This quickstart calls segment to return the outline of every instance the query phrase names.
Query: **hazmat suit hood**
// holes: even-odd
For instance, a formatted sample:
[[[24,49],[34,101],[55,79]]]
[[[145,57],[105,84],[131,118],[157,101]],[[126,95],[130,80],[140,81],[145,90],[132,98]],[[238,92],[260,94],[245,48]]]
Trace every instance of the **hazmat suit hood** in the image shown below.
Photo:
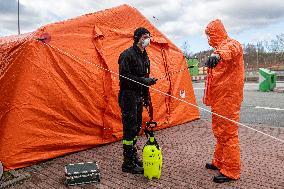
[[[208,37],[208,41],[209,45],[213,47],[213,48],[217,48],[222,42],[228,38],[228,35],[221,20],[217,19],[215,20],[210,22],[207,26],[205,30],[205,34],[206,33]]]

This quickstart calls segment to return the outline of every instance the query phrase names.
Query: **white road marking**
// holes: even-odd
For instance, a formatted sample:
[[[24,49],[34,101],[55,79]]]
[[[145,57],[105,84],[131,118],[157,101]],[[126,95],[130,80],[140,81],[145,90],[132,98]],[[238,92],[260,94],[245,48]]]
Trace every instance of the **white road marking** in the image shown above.
[[[195,90],[202,90],[206,88],[204,88],[192,88]]]
[[[257,106],[254,108],[258,109],[262,109],[271,110],[284,111],[284,109],[277,108],[263,107]]]

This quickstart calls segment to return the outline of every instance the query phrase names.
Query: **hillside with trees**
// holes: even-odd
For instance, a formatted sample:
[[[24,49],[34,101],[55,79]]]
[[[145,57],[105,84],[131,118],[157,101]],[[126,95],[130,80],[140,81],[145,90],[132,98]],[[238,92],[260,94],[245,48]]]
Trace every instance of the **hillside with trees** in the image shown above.
[[[259,67],[266,68],[270,68],[274,69],[276,66],[276,69],[280,67],[284,69],[284,33],[278,35],[273,39],[269,41],[262,41],[255,44],[250,43],[246,44],[242,44],[244,53],[244,57],[245,67],[247,71],[257,71]],[[190,49],[188,42],[185,42],[182,47],[184,54],[187,58],[191,58],[193,57],[198,59],[200,63],[200,67],[204,66],[205,61],[206,61],[208,56],[214,51],[211,50],[203,51],[193,54],[195,53],[190,53],[189,49]]]

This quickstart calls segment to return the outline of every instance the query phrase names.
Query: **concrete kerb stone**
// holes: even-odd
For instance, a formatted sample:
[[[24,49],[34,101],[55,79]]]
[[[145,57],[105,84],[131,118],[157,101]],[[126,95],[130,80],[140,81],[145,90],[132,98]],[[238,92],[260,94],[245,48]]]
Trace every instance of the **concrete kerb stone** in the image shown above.
[[[201,82],[205,80],[206,75],[199,75],[197,76],[191,76],[191,80],[195,82]]]
[[[20,182],[30,178],[32,176],[29,173],[20,171],[11,170],[11,171],[5,173],[5,171],[3,177],[0,181],[0,189],[8,187],[16,184]],[[12,178],[13,179],[9,179],[5,180],[4,175],[6,174],[10,174]]]
[[[284,93],[284,87],[277,87],[272,91],[279,93]]]

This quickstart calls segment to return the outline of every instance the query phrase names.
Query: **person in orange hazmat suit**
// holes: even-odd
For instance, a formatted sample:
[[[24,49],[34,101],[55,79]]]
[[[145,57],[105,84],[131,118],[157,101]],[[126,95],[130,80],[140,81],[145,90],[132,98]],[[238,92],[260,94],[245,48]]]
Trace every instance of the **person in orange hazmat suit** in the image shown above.
[[[243,99],[244,77],[244,71],[243,52],[242,47],[239,42],[229,37],[221,21],[218,19],[210,22],[207,26],[205,30],[208,40],[209,45],[215,49],[206,62],[207,70],[207,75],[205,91],[203,99],[204,104],[211,107],[212,113],[212,130],[217,141],[216,143],[214,155],[212,163],[206,163],[206,169],[220,170],[220,175],[214,177],[213,182],[221,183],[236,180],[240,178],[241,166],[239,141],[238,136],[238,124],[240,117],[240,109]],[[231,120],[236,122],[229,121]]]

